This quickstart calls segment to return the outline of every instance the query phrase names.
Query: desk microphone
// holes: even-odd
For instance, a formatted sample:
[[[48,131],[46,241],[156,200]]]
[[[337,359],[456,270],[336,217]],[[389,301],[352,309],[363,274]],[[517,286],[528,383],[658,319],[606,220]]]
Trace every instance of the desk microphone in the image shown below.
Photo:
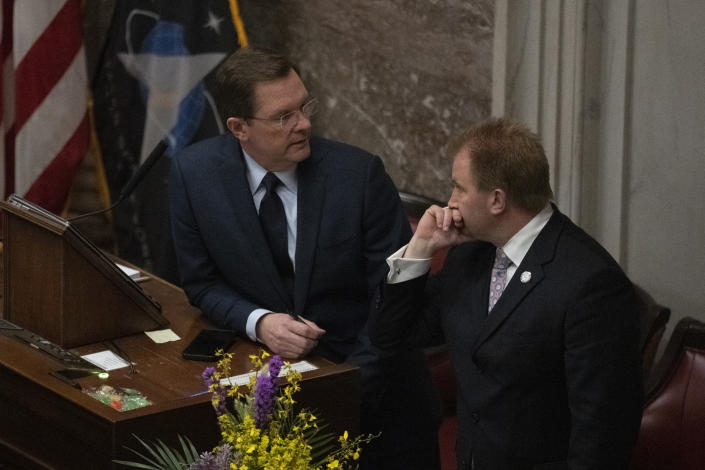
[[[122,189],[116,202],[109,207],[70,218],[68,221],[71,222],[91,216],[110,211],[117,207],[134,189],[141,181],[164,153],[168,147],[167,138],[165,137],[158,142],[145,161],[138,169]]]

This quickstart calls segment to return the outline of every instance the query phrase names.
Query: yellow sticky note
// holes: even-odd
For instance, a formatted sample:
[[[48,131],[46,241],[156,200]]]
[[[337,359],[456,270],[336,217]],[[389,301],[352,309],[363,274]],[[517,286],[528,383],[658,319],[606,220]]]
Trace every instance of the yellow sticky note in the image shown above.
[[[151,338],[155,343],[163,343],[171,341],[176,341],[182,339],[171,330],[172,329],[167,328],[167,329],[151,331],[146,331],[145,334]]]

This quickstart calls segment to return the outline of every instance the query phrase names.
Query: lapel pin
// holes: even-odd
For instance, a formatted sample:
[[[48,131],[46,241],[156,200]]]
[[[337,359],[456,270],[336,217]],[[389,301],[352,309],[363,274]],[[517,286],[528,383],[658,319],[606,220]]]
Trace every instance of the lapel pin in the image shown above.
[[[530,271],[525,271],[521,273],[520,280],[524,284],[529,282],[530,281],[532,276]]]

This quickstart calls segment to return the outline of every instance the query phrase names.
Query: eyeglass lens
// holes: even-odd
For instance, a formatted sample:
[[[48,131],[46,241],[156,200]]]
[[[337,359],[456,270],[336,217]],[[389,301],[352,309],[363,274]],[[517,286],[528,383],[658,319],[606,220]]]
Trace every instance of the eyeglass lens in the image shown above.
[[[295,126],[299,121],[299,112],[306,118],[308,119],[314,115],[317,109],[317,100],[314,98],[303,104],[299,111],[293,111],[284,115],[280,116],[280,128],[289,128]]]

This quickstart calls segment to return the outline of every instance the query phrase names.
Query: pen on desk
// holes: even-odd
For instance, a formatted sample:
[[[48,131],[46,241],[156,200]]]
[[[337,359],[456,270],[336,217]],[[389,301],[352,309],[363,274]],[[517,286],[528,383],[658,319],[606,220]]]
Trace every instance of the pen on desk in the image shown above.
[[[103,342],[106,347],[117,356],[127,363],[130,369],[130,374],[136,374],[136,369],[134,364],[131,360],[128,354],[122,349],[112,340],[108,340]]]
[[[83,390],[80,384],[73,380],[60,374],[50,370],[49,374],[54,377],[71,386],[79,390]]]

